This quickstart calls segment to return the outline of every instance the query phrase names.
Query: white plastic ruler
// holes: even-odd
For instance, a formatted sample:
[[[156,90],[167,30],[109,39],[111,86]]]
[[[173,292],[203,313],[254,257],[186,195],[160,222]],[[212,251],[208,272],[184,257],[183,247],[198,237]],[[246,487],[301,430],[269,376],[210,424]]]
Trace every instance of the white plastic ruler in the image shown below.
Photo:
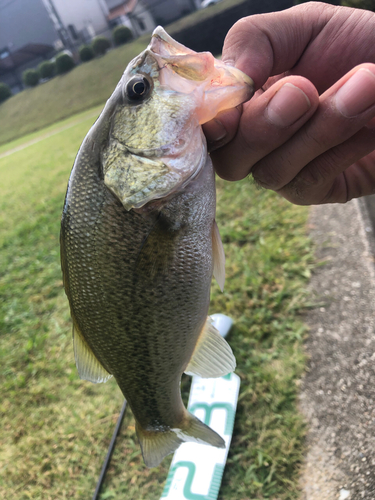
[[[174,454],[161,499],[166,500],[216,500],[217,498],[231,441],[240,384],[240,378],[232,373],[223,377],[206,379],[198,377],[193,377],[188,406],[188,410],[223,437],[226,444],[225,449],[220,449],[207,445],[195,443],[183,443]],[[225,337],[226,332],[220,327],[223,323],[223,315],[218,315],[222,321],[217,324],[214,317],[214,324]]]

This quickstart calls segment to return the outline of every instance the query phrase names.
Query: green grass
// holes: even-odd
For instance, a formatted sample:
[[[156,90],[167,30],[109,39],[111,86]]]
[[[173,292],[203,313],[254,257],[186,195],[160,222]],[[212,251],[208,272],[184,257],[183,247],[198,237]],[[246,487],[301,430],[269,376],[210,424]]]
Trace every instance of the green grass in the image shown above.
[[[34,142],[38,142],[43,139],[60,132],[65,128],[69,128],[86,119],[92,119],[93,123],[100,113],[103,107],[102,105],[74,115],[74,120],[70,117],[66,119],[58,121],[40,131],[39,130],[22,137],[13,140],[0,146],[0,158],[8,155],[14,152],[14,150],[18,148],[23,149],[27,144],[27,146]]]
[[[48,137],[41,130],[43,140],[0,160],[0,382],[0,497],[15,500],[89,499],[92,495],[123,399],[115,383],[111,381],[104,385],[94,385],[79,379],[74,365],[68,304],[63,291],[59,259],[59,222],[69,172],[77,150],[93,119],[82,116],[80,121],[72,117],[72,126]],[[233,439],[219,499],[248,500],[264,499],[287,500],[298,498],[298,468],[303,452],[304,425],[297,409],[298,382],[304,368],[303,339],[305,328],[299,316],[306,304],[305,286],[312,264],[311,245],[304,232],[308,209],[290,205],[275,194],[256,189],[248,179],[237,183],[218,182],[218,221],[227,257],[227,277],[224,294],[213,284],[211,312],[223,312],[234,318],[235,326],[228,339],[239,362],[237,372],[242,379]],[[133,418],[129,411],[110,469],[102,498],[158,499],[163,489],[170,459],[166,459],[160,468],[149,470],[144,467],[135,435]],[[185,381],[183,387],[186,398],[189,383]]]
[[[30,88],[12,97],[0,105],[0,123],[7,125],[0,128],[0,145],[36,131],[83,111],[105,102],[112,93],[128,63],[132,59],[146,47],[151,36],[147,34],[131,43],[122,46],[110,51],[104,56],[80,65],[65,75],[56,77],[49,81],[34,88]],[[242,3],[247,0],[226,0],[207,9],[199,10],[165,27],[171,35],[183,29],[196,24],[200,20],[210,17],[237,4]]]

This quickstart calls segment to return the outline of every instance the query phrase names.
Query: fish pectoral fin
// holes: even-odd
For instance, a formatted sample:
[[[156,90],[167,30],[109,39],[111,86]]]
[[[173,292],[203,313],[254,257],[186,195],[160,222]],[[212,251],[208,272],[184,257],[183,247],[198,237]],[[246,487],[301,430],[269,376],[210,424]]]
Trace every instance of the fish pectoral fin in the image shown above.
[[[112,376],[102,365],[98,360],[87,343],[76,325],[73,325],[73,343],[75,360],[79,375],[81,379],[84,379],[94,383],[102,383],[107,381]]]
[[[224,250],[219,231],[216,221],[214,220],[212,232],[212,242],[213,264],[213,274],[222,292],[224,288],[225,278],[225,255]]]
[[[183,423],[178,427],[166,430],[150,431],[143,429],[141,425],[136,421],[136,431],[139,440],[144,461],[147,467],[155,467],[159,465],[164,457],[172,453],[184,442],[194,442],[204,444],[208,444],[220,448],[225,448],[225,442],[222,437],[193,415],[186,411],[185,417]]]
[[[236,361],[232,351],[229,345],[212,324],[212,319],[208,317],[197,343],[195,349],[188,365],[186,368],[185,373],[189,375],[197,375],[204,378],[214,378],[223,376],[234,371],[236,366]]]

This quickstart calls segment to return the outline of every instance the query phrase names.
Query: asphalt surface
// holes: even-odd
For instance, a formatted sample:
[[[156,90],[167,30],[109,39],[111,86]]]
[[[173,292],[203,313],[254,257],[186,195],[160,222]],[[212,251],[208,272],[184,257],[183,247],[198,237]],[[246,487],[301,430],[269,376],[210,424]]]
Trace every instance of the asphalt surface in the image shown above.
[[[343,205],[328,205],[312,207],[310,221],[310,234],[316,246],[316,254],[321,264],[313,275],[310,286],[315,307],[308,312],[306,320],[310,328],[306,349],[309,357],[308,370],[302,384],[300,407],[306,417],[309,427],[307,440],[308,450],[301,476],[302,496],[303,500],[375,500],[375,272],[374,259],[375,237],[371,219],[366,211],[366,202],[355,200]]]

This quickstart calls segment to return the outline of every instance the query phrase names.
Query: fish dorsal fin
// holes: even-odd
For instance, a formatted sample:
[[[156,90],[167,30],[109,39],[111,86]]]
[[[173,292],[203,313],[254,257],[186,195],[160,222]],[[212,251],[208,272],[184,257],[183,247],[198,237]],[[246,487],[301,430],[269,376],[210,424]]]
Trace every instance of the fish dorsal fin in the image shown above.
[[[234,371],[236,366],[236,361],[232,351],[229,345],[219,333],[217,329],[212,324],[212,320],[208,317],[197,343],[195,349],[188,365],[185,371],[188,375],[197,375],[204,378],[213,378],[223,376]]]
[[[87,343],[76,325],[73,325],[73,340],[75,360],[79,375],[81,379],[84,379],[94,383],[99,383],[106,382],[112,376],[102,365],[98,360]]]
[[[219,231],[216,221],[214,221],[213,226],[212,235],[213,269],[213,274],[222,292],[224,288],[225,278],[225,255],[224,250]]]

